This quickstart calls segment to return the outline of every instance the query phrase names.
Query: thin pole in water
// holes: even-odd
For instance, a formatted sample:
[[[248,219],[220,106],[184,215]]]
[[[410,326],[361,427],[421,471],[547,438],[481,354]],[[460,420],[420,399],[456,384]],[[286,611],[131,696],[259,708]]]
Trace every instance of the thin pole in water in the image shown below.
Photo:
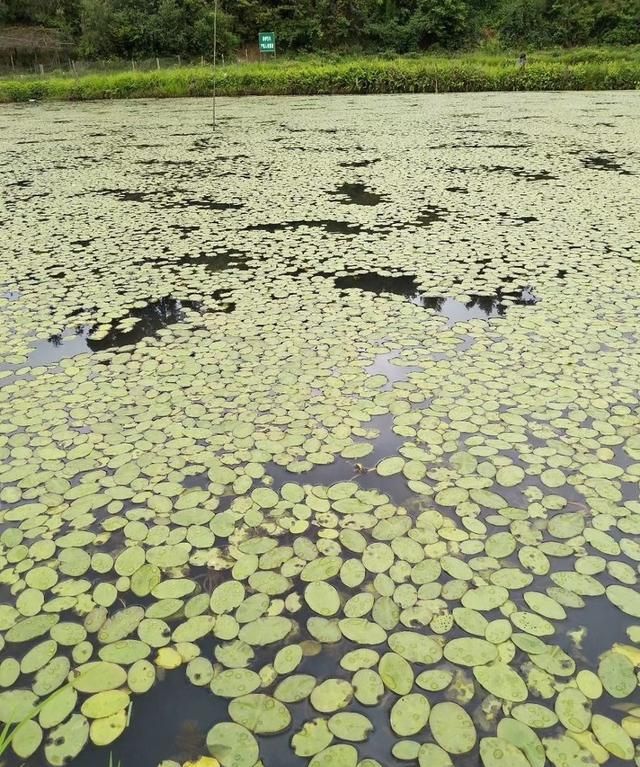
[[[215,132],[216,126],[216,69],[217,47],[217,22],[218,0],[215,0],[214,11],[214,38],[213,61],[213,97],[212,127]]]

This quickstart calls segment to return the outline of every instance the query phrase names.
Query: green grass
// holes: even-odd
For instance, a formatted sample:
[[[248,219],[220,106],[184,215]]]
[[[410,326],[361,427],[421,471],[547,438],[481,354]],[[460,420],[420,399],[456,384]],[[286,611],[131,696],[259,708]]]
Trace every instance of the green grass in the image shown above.
[[[236,64],[218,68],[218,93],[225,96],[395,93],[505,91],[590,90],[640,89],[640,47],[631,48],[558,50],[530,54],[527,68],[517,69],[515,55],[480,51],[447,56],[332,58],[327,61],[316,56],[304,59],[270,61],[263,64]],[[0,102],[22,102],[32,100],[66,100],[77,101],[98,99],[203,96],[211,95],[213,84],[212,67],[191,67],[148,72],[97,73],[76,78],[68,75],[51,77],[16,78],[0,80]]]

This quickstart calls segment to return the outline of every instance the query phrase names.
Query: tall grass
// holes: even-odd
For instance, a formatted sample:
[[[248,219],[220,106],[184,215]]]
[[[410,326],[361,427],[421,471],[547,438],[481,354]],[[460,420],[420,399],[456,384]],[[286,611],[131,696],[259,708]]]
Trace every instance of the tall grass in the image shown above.
[[[480,53],[444,57],[428,56],[412,58],[358,58],[326,62],[319,59],[279,61],[262,64],[239,64],[218,68],[218,93],[225,96],[396,93],[435,92],[584,90],[640,89],[640,51],[633,49],[631,53],[604,58],[608,50],[586,49],[572,57],[567,52],[531,54],[527,67],[519,70],[513,56]],[[204,96],[212,92],[213,75],[210,67],[195,67],[151,72],[127,72],[112,74],[95,74],[77,78],[61,77],[0,80],[0,102],[23,102],[31,100],[66,100],[79,101],[97,99]]]

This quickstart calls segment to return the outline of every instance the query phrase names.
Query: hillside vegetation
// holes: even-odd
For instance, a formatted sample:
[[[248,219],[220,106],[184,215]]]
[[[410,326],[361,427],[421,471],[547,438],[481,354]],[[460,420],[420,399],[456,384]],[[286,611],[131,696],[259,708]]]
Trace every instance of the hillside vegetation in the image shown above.
[[[574,46],[587,44],[626,45],[640,43],[640,0],[219,0],[219,51],[226,55],[256,43],[258,30],[276,31],[279,49],[290,52],[405,53],[430,49],[453,49],[481,45],[487,48],[514,47]],[[189,56],[211,56],[213,43],[214,0],[0,0],[0,24],[44,25],[60,30],[77,56],[87,58],[124,58],[178,54]]]

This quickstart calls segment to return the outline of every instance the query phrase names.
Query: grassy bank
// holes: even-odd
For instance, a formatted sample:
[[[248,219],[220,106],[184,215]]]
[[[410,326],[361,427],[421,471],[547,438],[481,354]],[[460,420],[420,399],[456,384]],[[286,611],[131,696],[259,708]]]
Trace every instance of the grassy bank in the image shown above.
[[[606,50],[581,56],[574,52],[558,55],[543,53],[531,56],[525,69],[517,68],[514,56],[472,54],[447,57],[426,56],[418,58],[361,58],[325,62],[320,59],[301,61],[274,61],[262,64],[237,64],[218,68],[218,94],[228,96],[446,92],[640,89],[640,52],[635,48],[623,55],[607,55]],[[111,74],[94,74],[76,78],[68,76],[0,80],[0,102],[23,102],[31,100],[81,100],[127,98],[203,96],[212,94],[213,75],[210,67],[194,67],[146,72],[127,72]]]

